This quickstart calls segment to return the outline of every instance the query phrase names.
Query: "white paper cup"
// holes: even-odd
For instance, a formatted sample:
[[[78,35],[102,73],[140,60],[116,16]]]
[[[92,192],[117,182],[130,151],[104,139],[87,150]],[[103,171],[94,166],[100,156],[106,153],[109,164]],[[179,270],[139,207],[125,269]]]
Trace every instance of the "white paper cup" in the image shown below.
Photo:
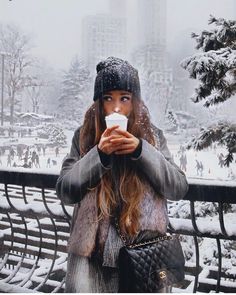
[[[128,120],[126,116],[115,113],[114,113],[110,115],[105,117],[106,124],[107,128],[111,128],[112,126],[119,125],[119,127],[120,129],[125,131],[127,130],[127,126]]]

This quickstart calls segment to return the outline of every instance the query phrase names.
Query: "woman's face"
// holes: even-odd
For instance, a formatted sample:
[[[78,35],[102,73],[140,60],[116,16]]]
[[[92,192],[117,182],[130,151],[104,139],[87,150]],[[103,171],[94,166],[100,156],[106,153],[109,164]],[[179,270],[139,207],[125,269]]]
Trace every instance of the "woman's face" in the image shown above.
[[[103,108],[106,116],[111,114],[114,113],[118,113],[124,115],[128,117],[133,109],[132,100],[132,94],[129,92],[121,90],[114,90],[112,91],[106,92],[103,96]]]

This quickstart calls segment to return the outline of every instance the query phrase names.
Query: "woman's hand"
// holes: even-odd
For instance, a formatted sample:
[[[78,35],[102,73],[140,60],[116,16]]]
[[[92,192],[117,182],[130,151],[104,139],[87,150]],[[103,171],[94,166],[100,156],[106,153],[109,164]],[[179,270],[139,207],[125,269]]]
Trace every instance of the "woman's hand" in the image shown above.
[[[129,154],[133,153],[135,151],[139,144],[139,139],[127,131],[122,130],[120,129],[116,129],[115,131],[118,136],[117,138],[111,138],[110,141],[114,146],[114,152],[116,155]]]
[[[121,138],[121,135],[118,135],[116,131],[118,127],[119,129],[119,125],[117,125],[106,129],[101,136],[100,140],[98,144],[98,149],[102,151],[104,153],[108,155],[109,155],[116,151],[120,144],[121,143],[112,143],[111,140]],[[115,134],[113,131],[115,130]],[[113,135],[112,133],[113,132]]]

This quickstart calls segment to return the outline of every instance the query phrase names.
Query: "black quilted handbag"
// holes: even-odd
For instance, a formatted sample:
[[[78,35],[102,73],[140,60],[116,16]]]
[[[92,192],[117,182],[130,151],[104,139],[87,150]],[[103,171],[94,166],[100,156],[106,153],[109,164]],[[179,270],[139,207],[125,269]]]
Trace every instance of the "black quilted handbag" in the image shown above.
[[[167,286],[174,285],[184,280],[184,266],[185,262],[181,245],[177,235],[169,235],[158,237],[152,240],[137,244],[126,245],[126,241],[119,231],[120,236],[125,244],[125,246],[120,249],[118,260],[119,274],[119,292],[124,293],[133,293],[131,292],[140,293],[156,293],[161,289]]]

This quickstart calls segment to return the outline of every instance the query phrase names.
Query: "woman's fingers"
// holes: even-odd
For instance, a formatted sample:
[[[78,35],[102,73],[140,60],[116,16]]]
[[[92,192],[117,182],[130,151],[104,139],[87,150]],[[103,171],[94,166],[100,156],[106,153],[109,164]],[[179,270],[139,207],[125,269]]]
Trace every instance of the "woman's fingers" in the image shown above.
[[[118,144],[112,144],[108,142],[104,143],[103,144],[103,151],[107,153],[108,154],[112,154],[110,153],[116,152],[114,153],[118,152],[122,154],[125,153],[123,154],[130,152],[130,153],[134,151],[135,147],[133,144],[122,144],[124,145]]]
[[[108,154],[110,154],[114,152],[120,148],[121,148],[121,145],[119,144],[113,144],[109,142],[103,142],[102,151]]]
[[[107,148],[107,143],[111,144],[110,143],[110,140],[109,142],[111,132],[119,127],[120,126],[116,125],[114,126],[110,127],[112,128],[107,128],[103,133],[98,144],[98,148],[103,152],[106,153],[110,153],[109,148],[108,146]]]
[[[118,155],[123,154],[127,154],[131,153],[137,148],[139,141],[140,140],[128,132],[117,128],[119,128],[119,126],[117,125],[110,128],[107,128],[104,132],[98,145],[99,149],[108,154],[114,153]],[[111,134],[115,129],[115,133]]]
[[[104,143],[103,142],[102,151],[108,154],[115,153],[116,155],[127,154],[132,153],[136,148],[134,144],[112,144],[108,142]]]
[[[125,138],[122,136],[117,134],[113,134],[107,137],[109,141],[113,142],[112,141],[112,140],[117,139]]]
[[[134,149],[136,147],[132,144],[123,144],[125,145],[120,145],[118,149],[117,147],[117,151],[122,150],[130,149]]]
[[[131,139],[124,137],[120,137],[120,136],[117,138],[113,138],[109,140],[111,143],[118,144],[125,144],[132,143],[132,139]]]
[[[111,127],[106,129],[103,133],[102,136],[109,136],[111,133],[113,131],[118,128],[119,128],[119,125],[115,125]]]
[[[128,138],[132,138],[134,136],[132,134],[127,131],[125,131],[121,129],[116,129],[116,133],[123,136]]]
[[[113,134],[111,138],[111,136],[107,137],[104,137],[102,141],[104,145],[105,144],[109,143],[112,147],[112,145],[115,146],[123,144],[125,139],[116,141],[113,142],[111,139],[121,139],[121,137],[119,136],[114,137]]]

